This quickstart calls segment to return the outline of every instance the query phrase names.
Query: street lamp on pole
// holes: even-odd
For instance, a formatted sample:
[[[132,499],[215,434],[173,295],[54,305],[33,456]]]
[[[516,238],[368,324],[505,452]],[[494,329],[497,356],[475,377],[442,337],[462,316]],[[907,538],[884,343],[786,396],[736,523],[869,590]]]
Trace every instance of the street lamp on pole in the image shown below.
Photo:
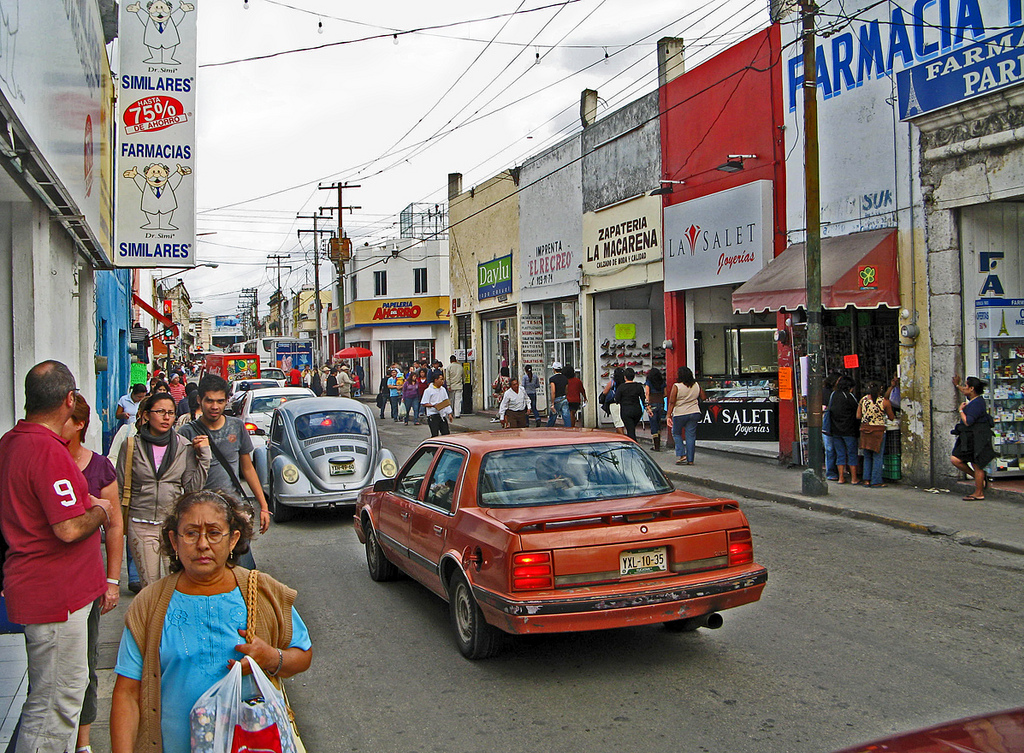
[[[198,267],[218,268],[219,264],[217,263],[208,262],[204,263],[200,263],[192,267],[179,270],[158,278],[154,278],[152,282],[154,285],[164,280],[174,276],[183,274],[193,270]]]

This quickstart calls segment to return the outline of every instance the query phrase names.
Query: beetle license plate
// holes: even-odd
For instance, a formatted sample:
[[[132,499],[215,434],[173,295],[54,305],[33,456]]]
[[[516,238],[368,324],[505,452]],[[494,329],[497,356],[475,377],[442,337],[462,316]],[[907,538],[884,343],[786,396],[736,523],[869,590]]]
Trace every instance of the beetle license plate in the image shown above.
[[[657,547],[645,549],[626,551],[620,553],[620,575],[624,576],[662,572],[668,571],[667,547]]]
[[[354,473],[354,461],[340,462],[332,462],[330,464],[330,475],[334,476],[341,475],[349,475]]]

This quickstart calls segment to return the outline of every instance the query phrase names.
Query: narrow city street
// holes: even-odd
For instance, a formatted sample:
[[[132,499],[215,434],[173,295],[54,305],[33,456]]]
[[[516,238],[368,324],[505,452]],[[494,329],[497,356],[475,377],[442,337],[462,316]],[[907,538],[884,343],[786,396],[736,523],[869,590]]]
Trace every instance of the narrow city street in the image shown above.
[[[312,633],[315,657],[312,668],[289,688],[309,750],[474,751],[511,746],[518,750],[589,751],[828,751],[890,733],[965,715],[1020,705],[1024,682],[1018,651],[1024,632],[1017,615],[1023,561],[1016,556],[972,548],[875,525],[755,500],[740,500],[753,525],[756,559],[769,568],[771,578],[760,603],[726,613],[723,629],[679,636],[655,627],[517,639],[496,659],[474,663],[461,658],[454,644],[445,603],[411,580],[382,584],[371,581],[347,510],[301,514],[259,543],[259,566],[299,590],[297,605]],[[383,421],[385,440],[403,460],[426,431],[425,427],[402,427]]]

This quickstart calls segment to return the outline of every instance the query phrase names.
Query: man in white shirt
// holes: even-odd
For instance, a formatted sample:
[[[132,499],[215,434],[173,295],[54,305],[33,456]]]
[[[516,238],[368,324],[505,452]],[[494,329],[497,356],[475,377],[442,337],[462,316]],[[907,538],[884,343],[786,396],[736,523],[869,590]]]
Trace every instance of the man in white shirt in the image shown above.
[[[446,371],[447,387],[452,404],[453,414],[453,418],[459,418],[461,414],[463,388],[465,379],[464,374],[465,374],[463,364],[459,363],[455,355],[450,355],[450,363]]]
[[[440,434],[447,435],[451,433],[448,424],[449,418],[452,414],[451,403],[447,392],[443,386],[444,372],[439,370],[430,386],[424,391],[420,404],[426,411],[427,422],[433,437]]]
[[[518,378],[513,377],[510,382],[510,388],[503,394],[499,408],[498,417],[503,428],[528,428],[527,410],[530,406],[530,399],[528,394],[520,385]]]

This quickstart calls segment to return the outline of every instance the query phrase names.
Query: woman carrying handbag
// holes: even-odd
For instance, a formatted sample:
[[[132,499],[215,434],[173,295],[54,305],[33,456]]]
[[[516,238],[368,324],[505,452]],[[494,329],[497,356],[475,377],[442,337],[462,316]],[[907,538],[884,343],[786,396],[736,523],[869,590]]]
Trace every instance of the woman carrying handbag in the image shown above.
[[[882,478],[886,425],[886,421],[895,419],[891,403],[881,395],[881,385],[877,382],[870,382],[868,386],[868,394],[861,399],[855,416],[861,420],[860,429],[860,447],[864,452],[863,485],[874,488],[885,487]]]

